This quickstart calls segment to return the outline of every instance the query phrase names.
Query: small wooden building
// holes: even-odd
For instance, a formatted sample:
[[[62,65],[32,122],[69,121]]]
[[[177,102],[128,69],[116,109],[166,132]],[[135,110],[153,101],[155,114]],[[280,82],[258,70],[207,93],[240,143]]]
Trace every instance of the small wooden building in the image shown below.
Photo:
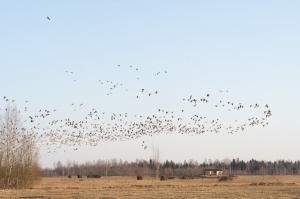
[[[223,170],[221,169],[203,169],[203,171],[204,175],[213,176],[218,176],[223,175]]]

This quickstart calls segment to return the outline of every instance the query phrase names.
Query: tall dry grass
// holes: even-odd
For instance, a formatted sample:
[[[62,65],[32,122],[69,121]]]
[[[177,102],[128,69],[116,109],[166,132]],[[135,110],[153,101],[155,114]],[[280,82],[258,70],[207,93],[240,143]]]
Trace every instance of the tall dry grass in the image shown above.
[[[15,197],[32,198],[36,197],[45,198],[234,198],[299,198],[300,194],[300,176],[268,176],[254,176],[240,176],[232,182],[220,182],[216,179],[178,179],[163,181],[155,180],[155,177],[144,177],[142,181],[137,181],[135,177],[103,177],[99,179],[91,179],[86,177],[79,179],[72,176],[71,179],[64,177],[44,178],[36,185],[31,189],[17,190],[0,190],[0,198],[11,198]],[[260,182],[265,182],[265,185],[259,185]]]

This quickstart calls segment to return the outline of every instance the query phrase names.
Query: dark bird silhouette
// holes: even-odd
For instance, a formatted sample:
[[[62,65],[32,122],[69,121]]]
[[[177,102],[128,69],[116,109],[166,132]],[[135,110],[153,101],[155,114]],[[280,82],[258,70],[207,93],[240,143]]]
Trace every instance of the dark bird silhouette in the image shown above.
[[[47,15],[47,19],[50,20],[50,19]]]

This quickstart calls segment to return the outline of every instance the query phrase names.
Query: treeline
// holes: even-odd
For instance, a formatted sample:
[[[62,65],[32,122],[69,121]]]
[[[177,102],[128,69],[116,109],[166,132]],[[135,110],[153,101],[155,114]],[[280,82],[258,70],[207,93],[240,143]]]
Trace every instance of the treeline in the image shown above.
[[[225,175],[227,174],[238,175],[293,175],[300,174],[300,161],[288,161],[284,160],[270,161],[259,161],[254,159],[247,161],[239,160],[239,158],[230,160],[228,158],[221,161],[217,160],[214,161],[210,160],[206,160],[202,163],[192,160],[181,162],[175,162],[171,160],[166,160],[165,162],[161,162],[159,168],[159,175],[172,176],[196,176],[203,173],[203,169],[213,168],[222,169]],[[149,176],[156,176],[156,171],[155,162],[151,159],[148,161],[140,159],[133,162],[124,161],[115,159],[109,160],[100,160],[92,162],[79,163],[75,161],[67,161],[66,165],[59,161],[54,164],[54,168],[52,169],[47,168],[43,170],[43,176],[56,176],[81,175],[85,176],[89,175],[112,176],[134,176],[138,175]]]

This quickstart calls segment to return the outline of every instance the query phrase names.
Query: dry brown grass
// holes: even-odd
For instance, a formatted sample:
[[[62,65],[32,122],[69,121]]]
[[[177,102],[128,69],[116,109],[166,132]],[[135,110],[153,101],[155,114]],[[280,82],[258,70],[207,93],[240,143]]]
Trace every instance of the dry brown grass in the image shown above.
[[[84,177],[80,179],[73,177],[70,179],[63,177],[43,178],[39,184],[30,189],[16,190],[0,190],[0,198],[104,198],[108,199],[117,198],[231,198],[300,198],[300,176],[264,176],[240,176],[233,181],[225,182],[219,182],[218,179],[177,179],[164,181],[156,180],[150,177],[145,177],[140,181],[136,180],[136,176],[130,177],[103,177],[99,179],[92,179]]]

